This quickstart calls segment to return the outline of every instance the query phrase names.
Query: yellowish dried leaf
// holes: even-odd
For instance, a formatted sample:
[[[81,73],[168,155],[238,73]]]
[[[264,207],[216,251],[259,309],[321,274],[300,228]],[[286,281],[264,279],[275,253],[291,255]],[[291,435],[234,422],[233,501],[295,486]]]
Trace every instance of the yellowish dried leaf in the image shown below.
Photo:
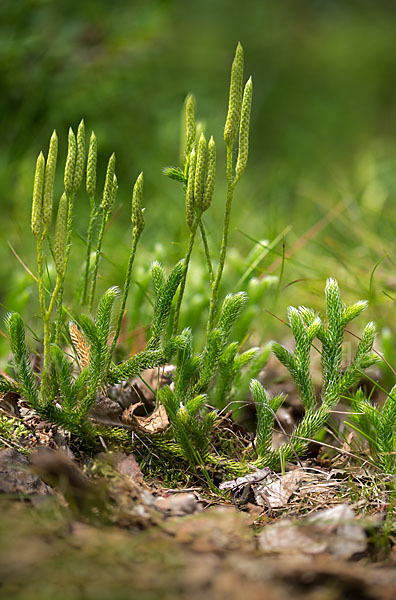
[[[71,339],[74,347],[77,353],[78,359],[82,370],[90,364],[90,351],[85,339],[75,323],[71,322],[69,326],[69,330]]]

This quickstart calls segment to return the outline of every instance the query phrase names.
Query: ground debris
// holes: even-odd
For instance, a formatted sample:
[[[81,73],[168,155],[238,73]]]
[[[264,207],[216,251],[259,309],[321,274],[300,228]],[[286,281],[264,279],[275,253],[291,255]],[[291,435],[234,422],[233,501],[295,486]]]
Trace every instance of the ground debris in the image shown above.
[[[93,510],[102,510],[106,502],[107,495],[104,486],[90,480],[82,471],[65,453],[53,450],[45,447],[41,447],[31,455],[31,463],[35,472],[39,474],[46,483],[60,492],[64,497],[73,511],[82,514],[89,514]]]
[[[5,449],[0,451],[0,494],[14,494],[20,496],[52,495],[53,491],[37,474],[32,472],[28,458],[26,456],[14,449]]]
[[[7,415],[11,416],[19,416],[19,411],[18,402],[20,398],[20,394],[16,392],[8,391],[10,392],[2,393],[0,395],[0,409],[4,410]]]
[[[363,526],[355,517],[354,512],[348,504],[340,504],[332,508],[319,511],[306,518],[298,520],[284,519],[275,524],[267,525],[257,538],[261,552],[272,553],[318,554],[326,552],[337,558],[346,560],[356,554],[363,553],[367,547],[367,541]]]
[[[172,519],[166,522],[164,526],[167,532],[173,533],[177,542],[187,544],[193,549],[200,552],[217,552],[246,549],[253,550],[255,546],[253,532],[250,526],[250,517],[231,506],[217,506],[209,508],[204,512],[179,519]]]
[[[116,462],[116,467],[119,472],[123,475],[131,479],[137,483],[143,484],[143,475],[139,466],[133,454],[128,455],[121,453],[117,453]]]
[[[253,488],[256,503],[260,506],[269,506],[271,509],[285,507],[293,493],[299,488],[302,482],[312,481],[314,479],[313,475],[308,473],[302,469],[295,469],[281,476],[275,474],[269,478],[269,482],[264,485],[258,485]]]
[[[56,597],[62,589],[62,597],[76,598],[84,596],[87,600],[136,598],[174,600],[199,600],[203,597],[213,600],[262,600],[347,600],[393,600],[396,595],[396,572],[391,563],[375,566],[366,560],[345,563],[327,548],[318,554],[290,553],[281,560],[274,552],[270,555],[262,551],[257,552],[257,541],[263,533],[255,534],[251,517],[232,506],[213,506],[203,511],[181,517],[161,513],[155,506],[158,496],[147,486],[115,471],[106,480],[114,517],[105,523],[71,517],[64,511],[32,508],[26,503],[9,502],[4,504],[0,522],[0,563],[1,597],[19,600],[40,597],[39,591],[45,587],[46,597]],[[332,538],[345,523],[336,522],[321,511],[321,538]],[[190,495],[191,491],[162,490],[158,488],[154,492],[169,498],[180,498]],[[312,514],[312,522],[299,530],[305,531],[318,525]],[[348,525],[360,528],[360,524],[348,519]],[[122,455],[116,455],[111,464],[117,465]],[[350,538],[354,535],[351,530],[346,533]],[[194,490],[195,500],[200,500]]]
[[[167,365],[161,368],[151,368],[144,371],[139,377],[135,377],[130,381],[127,380],[109,387],[107,391],[109,397],[117,402],[123,410],[133,404],[142,403],[139,405],[145,408],[137,414],[142,416],[154,410],[156,401],[156,391],[171,382],[171,378],[175,367],[171,365]]]
[[[164,432],[169,426],[169,421],[165,407],[161,404],[147,417],[135,416],[135,407],[141,406],[141,403],[133,405],[123,411],[122,421],[133,428],[146,434],[151,435]]]
[[[169,516],[181,516],[191,514],[198,512],[202,512],[203,508],[203,504],[199,500],[196,494],[189,492],[183,492],[175,494],[157,497],[154,504],[157,509]]]
[[[247,484],[253,483],[261,481],[267,477],[271,473],[270,468],[266,467],[262,469],[257,470],[244,476],[236,478],[236,479],[223,482],[219,485],[219,489],[224,490],[229,490],[237,488]]]

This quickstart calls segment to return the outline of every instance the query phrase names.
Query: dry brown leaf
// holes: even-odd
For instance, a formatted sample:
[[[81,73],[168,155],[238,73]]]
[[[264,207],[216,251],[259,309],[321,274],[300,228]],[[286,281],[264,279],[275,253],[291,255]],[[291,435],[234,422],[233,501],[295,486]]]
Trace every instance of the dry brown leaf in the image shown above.
[[[220,483],[219,489],[223,490],[227,490],[232,489],[248,484],[256,482],[261,481],[267,477],[271,472],[269,468],[265,466],[265,468],[257,470],[244,476],[236,478],[236,479]]]
[[[19,393],[13,392],[6,392],[0,395],[0,408],[12,416],[18,416],[19,414],[18,401],[21,397]]]
[[[122,421],[126,424],[146,434],[154,434],[164,432],[169,426],[169,421],[165,407],[161,404],[156,408],[152,414],[147,417],[134,416],[134,412],[137,406],[136,403],[123,411]]]
[[[266,553],[283,553],[316,554],[327,552],[340,559],[347,559],[358,553],[364,552],[367,546],[367,542],[363,527],[356,519],[353,511],[348,504],[340,504],[329,509],[322,510],[307,518],[296,521],[284,519],[275,524],[266,526],[258,537],[260,549]]]
[[[257,470],[244,476],[228,481],[223,482],[219,485],[219,489],[224,490],[229,490],[231,502],[232,502],[237,506],[242,506],[254,500],[253,490],[259,482],[263,481],[271,472],[269,468],[265,466],[265,468]]]
[[[159,510],[170,516],[182,516],[198,512],[202,512],[203,508],[201,504],[194,493],[184,492],[156,498],[154,506]]]
[[[294,492],[300,487],[300,483],[304,480],[309,480],[313,478],[301,469],[296,469],[274,479],[267,484],[258,486],[254,488],[254,492],[256,503],[260,506],[270,506],[270,508],[279,508],[285,506]]]

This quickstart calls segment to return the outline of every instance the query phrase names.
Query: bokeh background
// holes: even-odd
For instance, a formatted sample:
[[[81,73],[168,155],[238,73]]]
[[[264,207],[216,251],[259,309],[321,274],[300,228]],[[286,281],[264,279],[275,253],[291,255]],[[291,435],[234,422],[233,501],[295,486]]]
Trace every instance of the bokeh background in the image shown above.
[[[284,325],[266,311],[284,318],[287,305],[305,302],[323,311],[323,288],[326,277],[336,275],[347,299],[369,298],[371,316],[383,326],[395,330],[396,264],[396,3],[391,0],[198,0],[192,3],[181,0],[67,0],[2,0],[0,7],[0,196],[1,207],[0,296],[2,310],[19,309],[34,329],[41,329],[34,319],[37,303],[33,281],[14,256],[9,244],[31,270],[35,270],[34,242],[30,230],[30,205],[35,160],[40,149],[46,150],[51,131],[56,127],[60,140],[60,165],[65,157],[68,127],[84,117],[88,132],[94,128],[99,142],[99,182],[103,183],[105,162],[112,151],[116,151],[120,204],[107,234],[99,289],[121,283],[130,244],[129,214],[132,184],[140,171],[144,170],[146,224],[129,305],[132,330],[149,322],[151,308],[148,289],[149,265],[157,257],[169,267],[183,255],[187,239],[182,189],[161,174],[162,166],[179,164],[180,113],[187,92],[195,93],[198,118],[217,141],[219,169],[225,163],[222,137],[228,97],[229,68],[238,39],[245,48],[245,72],[254,78],[254,91],[251,142],[248,168],[236,191],[231,228],[229,260],[223,292],[249,287],[256,300],[253,322],[257,341],[284,334]],[[189,286],[182,322],[198,327],[205,315],[208,291],[201,249],[198,243]],[[75,236],[66,298],[72,303],[82,261],[89,202],[82,192],[76,203]],[[219,246],[224,200],[224,174],[219,175],[213,206],[204,220],[213,252]],[[56,186],[62,191],[62,168]]]

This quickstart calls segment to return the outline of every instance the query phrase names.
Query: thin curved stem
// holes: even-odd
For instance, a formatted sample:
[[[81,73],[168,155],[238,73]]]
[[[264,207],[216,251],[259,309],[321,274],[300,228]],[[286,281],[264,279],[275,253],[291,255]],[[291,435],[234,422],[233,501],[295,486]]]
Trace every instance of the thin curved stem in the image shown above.
[[[44,272],[43,264],[44,260],[43,253],[43,246],[44,238],[36,239],[37,251],[38,279],[40,309],[43,321],[44,328],[43,341],[43,366],[41,386],[41,399],[44,403],[46,392],[46,371],[48,366],[49,356],[50,333],[48,325],[46,304],[45,301]]]
[[[92,237],[94,224],[97,216],[95,209],[94,199],[90,197],[91,203],[91,210],[89,224],[87,232],[87,247],[85,268],[84,279],[84,285],[82,294],[81,299],[81,304],[85,305],[87,302],[88,287],[89,277],[90,263],[92,243]]]
[[[195,219],[195,220],[191,229],[188,248],[185,257],[182,279],[181,280],[177,302],[175,312],[173,324],[173,336],[177,333],[180,311],[182,301],[184,293],[191,254],[193,249],[196,233],[200,219],[200,214]]]
[[[232,172],[233,168],[232,163],[232,144],[227,145],[227,193],[225,213],[224,218],[222,239],[219,258],[219,262],[215,278],[212,285],[209,309],[209,313],[207,329],[208,334],[213,329],[216,312],[218,293],[224,267],[226,257],[227,249],[230,220],[232,202],[233,198],[233,194],[236,182],[234,182]]]
[[[50,369],[50,353],[51,321],[51,317],[55,303],[63,281],[62,277],[58,275],[56,281],[54,289],[52,293],[48,309],[46,308],[45,297],[45,292],[43,276],[43,238],[37,244],[38,275],[40,308],[42,314],[44,330],[43,335],[43,362],[41,386],[41,397],[43,404],[46,400],[48,388],[48,380]]]
[[[62,309],[64,289],[64,279],[70,255],[71,247],[72,228],[73,214],[73,208],[74,204],[75,194],[72,194],[68,199],[68,206],[67,229],[67,235],[64,267],[63,274],[60,281],[56,301],[57,299],[57,314],[55,332],[55,343],[59,344],[60,339],[60,335],[62,324]]]
[[[202,220],[200,220],[199,225],[202,240],[207,264],[210,283],[212,283],[214,278],[214,274],[212,265],[211,260],[207,237],[206,233]]]
[[[90,313],[92,310],[95,293],[99,262],[101,254],[101,250],[106,226],[108,218],[108,214],[103,212],[101,227],[99,232],[97,245],[94,265],[88,304]]]
[[[137,248],[139,237],[138,235],[133,234],[132,244],[128,262],[127,270],[125,279],[123,289],[121,304],[117,322],[116,329],[109,351],[108,356],[108,367],[111,360],[112,354],[114,350],[120,333],[122,321],[123,318],[127,300],[130,287],[132,270]]]

